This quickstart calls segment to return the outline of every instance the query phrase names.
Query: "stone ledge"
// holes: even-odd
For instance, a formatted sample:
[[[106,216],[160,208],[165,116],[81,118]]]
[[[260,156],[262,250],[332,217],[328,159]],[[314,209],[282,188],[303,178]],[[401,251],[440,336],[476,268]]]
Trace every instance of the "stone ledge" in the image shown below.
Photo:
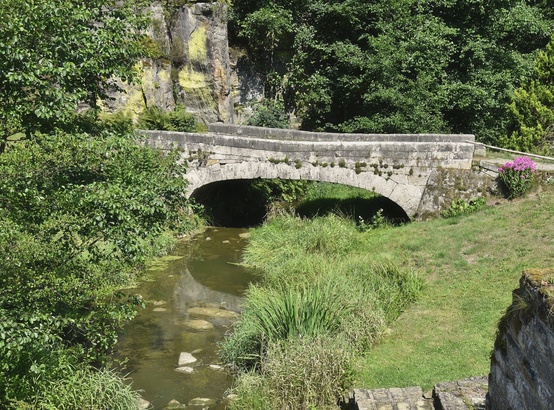
[[[368,390],[364,389],[356,389],[352,392],[349,403],[349,409],[354,410],[471,410],[484,410],[488,385],[486,375],[453,382],[435,384],[432,395],[425,395],[420,387],[393,388]]]

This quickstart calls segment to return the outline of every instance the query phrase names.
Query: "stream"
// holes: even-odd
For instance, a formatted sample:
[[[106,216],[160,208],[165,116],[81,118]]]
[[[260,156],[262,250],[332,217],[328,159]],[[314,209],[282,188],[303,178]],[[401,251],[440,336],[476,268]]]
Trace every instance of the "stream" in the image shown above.
[[[155,409],[164,409],[172,400],[197,409],[206,408],[220,410],[225,408],[225,395],[234,379],[222,368],[218,358],[217,345],[239,315],[241,299],[249,283],[255,279],[253,273],[238,265],[247,239],[247,230],[238,228],[210,228],[192,240],[181,243],[173,253],[180,258],[172,258],[161,268],[149,269],[146,279],[136,289],[146,302],[146,308],[141,310],[136,318],[126,325],[115,348],[114,359],[125,361],[123,367],[134,389],[140,391],[143,398],[149,401]],[[197,361],[190,363],[180,363],[187,357],[182,352],[190,353]],[[193,400],[199,398],[211,399],[203,405],[195,406]]]

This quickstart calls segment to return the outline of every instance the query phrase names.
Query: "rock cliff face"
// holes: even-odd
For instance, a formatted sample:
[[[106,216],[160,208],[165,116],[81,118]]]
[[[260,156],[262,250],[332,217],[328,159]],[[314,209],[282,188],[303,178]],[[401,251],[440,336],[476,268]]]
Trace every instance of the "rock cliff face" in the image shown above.
[[[140,62],[141,80],[139,85],[121,84],[126,92],[113,94],[113,100],[105,103],[105,110],[110,111],[124,110],[136,115],[147,107],[156,106],[166,110],[172,110],[177,105],[182,105],[200,122],[207,123],[219,121],[233,123],[234,119],[233,97],[231,81],[232,76],[227,33],[227,7],[223,2],[205,3],[199,2],[178,7],[164,6],[155,2],[151,7],[153,22],[150,32],[152,53],[153,57]],[[239,81],[235,75],[235,82]]]

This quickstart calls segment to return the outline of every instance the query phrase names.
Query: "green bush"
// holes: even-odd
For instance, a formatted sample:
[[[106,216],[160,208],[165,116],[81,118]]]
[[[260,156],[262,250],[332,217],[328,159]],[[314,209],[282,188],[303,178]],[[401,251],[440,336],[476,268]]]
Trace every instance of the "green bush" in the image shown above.
[[[166,111],[154,106],[155,107],[149,107],[141,113],[138,119],[138,127],[142,129],[153,130],[161,130],[185,132],[195,132],[198,130],[198,126],[192,114],[188,113],[183,106],[178,106],[172,111]]]
[[[453,200],[450,206],[445,211],[441,212],[441,216],[445,218],[449,218],[472,213],[481,209],[487,204],[484,198],[480,197],[469,201],[462,199],[457,199]]]
[[[502,147],[525,152],[531,152],[546,155],[551,155],[554,149],[554,35],[548,45],[536,55],[533,75],[522,86],[514,91],[512,101],[508,106],[509,120],[507,134],[500,138],[499,142]]]
[[[187,182],[182,178],[185,168],[176,162],[177,151],[166,155],[140,144],[134,135],[118,135],[107,131],[93,134],[83,133],[72,135],[62,132],[16,143],[0,156],[0,294],[0,401],[26,401],[45,395],[45,380],[54,381],[67,376],[64,368],[77,363],[99,366],[116,340],[118,332],[123,323],[133,317],[141,301],[134,295],[118,290],[133,284],[140,266],[163,242],[168,245],[167,230],[185,231],[196,224],[190,214],[190,205],[183,196]]]
[[[379,209],[371,218],[370,222],[365,221],[362,216],[359,216],[358,219],[357,227],[360,232],[366,232],[371,230],[380,228],[385,227],[390,225],[386,218],[383,214],[383,209]]]
[[[265,100],[254,106],[254,112],[251,118],[250,117],[246,125],[272,128],[278,128],[285,129],[289,128],[289,120],[282,103],[269,100]]]

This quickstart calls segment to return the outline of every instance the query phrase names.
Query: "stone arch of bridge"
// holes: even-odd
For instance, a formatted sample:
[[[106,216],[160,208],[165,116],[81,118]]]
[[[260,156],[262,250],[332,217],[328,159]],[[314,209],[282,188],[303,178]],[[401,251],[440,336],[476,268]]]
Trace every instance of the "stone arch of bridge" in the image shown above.
[[[362,172],[357,174],[355,170],[339,167],[305,166],[297,168],[292,164],[274,164],[263,162],[244,162],[189,169],[186,176],[189,182],[189,187],[187,191],[187,197],[193,196],[198,189],[213,183],[233,180],[273,179],[306,180],[335,183],[352,186],[372,191],[387,198],[402,208],[408,217],[412,217],[416,214],[424,190],[424,186],[411,185],[394,179],[377,175],[372,172]]]

